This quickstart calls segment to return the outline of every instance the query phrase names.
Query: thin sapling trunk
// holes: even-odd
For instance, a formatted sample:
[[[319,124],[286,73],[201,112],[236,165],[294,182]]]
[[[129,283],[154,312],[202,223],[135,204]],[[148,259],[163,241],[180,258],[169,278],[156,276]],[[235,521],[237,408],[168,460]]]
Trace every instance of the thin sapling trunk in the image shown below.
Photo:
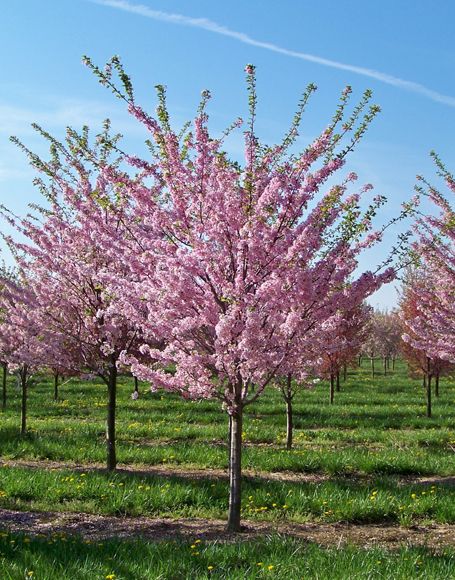
[[[3,373],[2,378],[2,410],[4,411],[6,410],[7,398],[7,363],[3,361],[2,366]]]
[[[106,433],[107,455],[107,469],[111,471],[115,470],[117,462],[116,455],[116,434],[115,430],[116,424],[116,399],[117,377],[116,357],[112,356],[109,367],[107,383],[108,391],[108,401],[107,418]]]
[[[427,358],[427,370],[426,393],[426,416],[430,419],[432,415],[432,411],[431,388],[431,379],[432,381],[431,365],[430,358]]]
[[[54,375],[54,401],[58,401],[58,391],[59,379],[59,375],[60,374],[56,373]]]
[[[286,381],[286,385],[284,393],[283,392],[286,405],[286,447],[288,450],[292,448],[293,442],[293,411],[292,402],[293,398],[292,383],[292,375],[288,373]]]
[[[432,408],[431,387],[431,381],[432,377],[433,376],[429,375],[428,376],[426,384],[426,416],[429,418],[433,417],[432,416]]]
[[[21,386],[21,435],[25,435],[27,428],[27,386],[28,372],[27,365],[23,365],[20,370],[19,374]]]
[[[242,442],[243,406],[241,400],[236,400],[230,415],[230,439],[229,462],[229,504],[227,530],[230,532],[241,532],[241,470]]]

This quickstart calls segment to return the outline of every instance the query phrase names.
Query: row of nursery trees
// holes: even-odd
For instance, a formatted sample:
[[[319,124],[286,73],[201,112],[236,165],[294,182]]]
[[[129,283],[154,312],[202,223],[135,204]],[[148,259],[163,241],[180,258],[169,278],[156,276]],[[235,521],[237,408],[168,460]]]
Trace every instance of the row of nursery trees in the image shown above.
[[[36,205],[29,216],[20,219],[3,207],[2,214],[20,235],[6,238],[17,263],[15,276],[3,275],[0,297],[0,360],[21,377],[24,422],[28,379],[38,368],[50,368],[55,376],[97,375],[106,383],[108,396],[107,439],[108,469],[116,468],[115,419],[118,372],[127,371],[156,388],[179,393],[185,398],[217,398],[229,419],[229,531],[240,531],[242,431],[244,409],[272,386],[280,388],[286,401],[292,434],[292,400],[296,384],[310,384],[319,376],[330,377],[331,397],[341,368],[358,356],[370,314],[364,299],[396,277],[406,236],[402,236],[387,260],[373,271],[359,272],[358,257],[380,241],[389,226],[411,214],[418,215],[416,197],[389,223],[374,230],[372,221],[386,198],[371,194],[372,185],[355,188],[356,174],[345,171],[346,159],[379,111],[368,90],[357,105],[351,106],[351,88],[343,90],[335,114],[318,138],[298,153],[296,145],[301,118],[315,87],[309,84],[283,142],[270,147],[261,143],[256,133],[256,83],[254,66],[245,67],[249,112],[246,123],[238,118],[219,138],[210,135],[206,107],[211,95],[204,90],[194,122],[177,132],[171,127],[164,86],[157,86],[158,106],[153,116],[136,102],[130,80],[116,56],[101,70],[86,57],[85,62],[101,82],[126,103],[129,113],[149,131],[147,157],[124,153],[107,120],[101,133],[92,141],[87,127],[80,132],[68,127],[65,142],[58,141],[38,126],[34,126],[50,144],[50,158],[44,161],[16,139],[37,172],[35,183],[43,194],[43,206]],[[415,252],[420,256],[422,272],[431,266],[431,276],[418,274],[408,281],[419,315],[413,318],[405,340],[434,364],[435,356],[454,362],[453,247],[453,214],[444,198],[430,189],[430,198],[443,210],[438,218],[421,218]],[[243,126],[245,151],[244,164],[229,160],[223,148],[227,135]],[[452,333],[443,328],[448,308]],[[453,190],[451,177],[444,175]]]

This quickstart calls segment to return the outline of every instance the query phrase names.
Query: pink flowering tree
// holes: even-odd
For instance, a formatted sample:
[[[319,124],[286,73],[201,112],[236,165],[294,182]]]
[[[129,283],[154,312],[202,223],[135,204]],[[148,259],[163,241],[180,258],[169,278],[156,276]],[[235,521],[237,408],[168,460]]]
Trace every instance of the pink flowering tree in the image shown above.
[[[245,407],[258,399],[275,378],[287,374],[292,366],[298,379],[302,368],[293,368],[319,332],[340,311],[358,304],[395,275],[391,268],[356,275],[359,254],[380,240],[381,232],[372,232],[372,219],[385,198],[375,197],[365,211],[360,211],[360,198],[370,190],[370,185],[350,194],[356,176],[352,173],[344,174],[335,186],[327,183],[343,170],[347,154],[355,147],[379,109],[369,105],[370,93],[347,115],[351,89],[344,90],[337,112],[322,134],[300,153],[289,152],[297,137],[302,113],[315,86],[308,86],[291,127],[281,143],[271,147],[261,144],[256,133],[256,99],[254,66],[246,66],[249,106],[249,116],[245,131],[245,163],[230,162],[223,148],[224,137],[210,136],[206,104],[210,96],[205,90],[193,127],[178,133],[171,128],[163,87],[158,87],[159,102],[156,117],[147,113],[135,101],[132,85],[116,57],[102,71],[86,57],[85,61],[103,84],[108,86],[128,104],[128,109],[150,132],[151,158],[125,157],[132,167],[141,170],[141,179],[123,176],[122,186],[133,201],[135,237],[139,241],[137,258],[131,268],[139,277],[136,294],[147,309],[146,321],[141,320],[144,336],[159,336],[166,346],[160,351],[145,343],[141,350],[148,363],[126,354],[120,358],[139,378],[150,381],[154,387],[181,393],[185,397],[217,397],[230,420],[229,501],[228,530],[240,531],[242,427]],[[113,71],[120,73],[121,89],[113,79]]]
[[[432,153],[438,169],[438,174],[445,182],[450,192],[445,196],[423,178],[419,177],[418,193],[427,196],[434,204],[438,213],[434,215],[421,216],[416,223],[417,240],[412,248],[417,270],[421,275],[416,277],[416,283],[412,285],[413,299],[416,305],[416,317],[405,319],[405,332],[402,338],[414,348],[423,352],[429,360],[440,359],[451,363],[455,362],[455,214],[452,197],[455,192],[455,179],[447,170],[436,154]]]
[[[46,346],[42,339],[39,328],[28,314],[32,309],[35,302],[35,297],[32,291],[23,283],[4,279],[0,299],[0,341],[3,361],[10,371],[17,375],[21,388],[21,435],[25,435],[27,428],[27,402],[28,390],[33,373],[41,366]]]
[[[419,340],[419,335],[415,333],[412,327],[416,318],[420,316],[422,288],[428,281],[425,273],[420,270],[409,270],[404,278],[400,301],[400,308],[399,315],[402,333],[406,339],[401,342],[401,353],[407,362],[410,375],[415,378],[421,376],[423,380],[423,387],[426,394],[426,413],[428,418],[432,416],[432,382],[434,378],[434,394],[439,397],[439,381],[441,376],[453,372],[455,365],[438,357],[426,350],[416,348],[412,345]]]
[[[330,388],[329,393],[329,403],[333,405],[335,389],[338,393],[341,389],[340,384],[340,371],[353,361],[358,355],[365,341],[370,324],[372,315],[371,308],[362,303],[343,311],[339,311],[336,316],[332,318],[330,324],[325,330],[328,335],[325,340],[321,342],[320,352],[321,356],[321,364],[319,370],[320,375],[329,379]]]
[[[7,361],[8,357],[8,345],[4,335],[0,335],[0,363],[2,370],[2,411],[6,411],[7,399],[7,379],[8,365]],[[13,279],[13,272],[4,266],[0,267],[0,297],[7,282]],[[2,321],[5,315],[5,309],[0,308],[0,322]]]
[[[3,210],[3,215],[29,241],[24,243],[9,238],[8,242],[15,255],[18,266],[27,278],[34,295],[33,309],[23,313],[39,328],[46,345],[46,355],[40,363],[58,373],[100,376],[107,386],[108,399],[106,437],[108,470],[115,469],[117,460],[115,427],[117,380],[120,354],[135,352],[139,357],[138,345],[145,342],[138,327],[131,323],[131,311],[134,311],[134,320],[139,321],[143,303],[130,290],[133,282],[127,256],[130,235],[119,180],[118,160],[110,161],[109,153],[117,138],[108,135],[108,123],[103,133],[98,136],[96,144],[91,147],[87,128],[79,134],[69,128],[65,144],[60,143],[38,127],[39,132],[51,142],[51,161],[44,161],[15,140],[26,152],[33,166],[41,176],[35,180],[48,201],[46,208],[35,207],[35,215],[20,219]]]
[[[386,375],[391,361],[394,369],[395,360],[398,354],[401,341],[401,325],[396,311],[391,312],[378,310],[374,312],[370,322],[368,337],[364,348],[369,349],[373,360],[374,356],[382,358],[384,375]],[[372,363],[373,377],[374,375],[374,360]]]

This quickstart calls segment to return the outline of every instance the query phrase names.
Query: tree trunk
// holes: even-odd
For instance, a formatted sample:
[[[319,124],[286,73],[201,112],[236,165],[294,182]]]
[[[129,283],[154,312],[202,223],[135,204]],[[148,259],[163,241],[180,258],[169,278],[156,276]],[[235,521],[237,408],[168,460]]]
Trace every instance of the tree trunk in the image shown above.
[[[339,370],[337,370],[336,375],[336,392],[340,392],[341,391],[340,380],[340,374]]]
[[[113,355],[109,366],[108,385],[108,399],[107,420],[106,433],[107,455],[107,469],[111,471],[115,470],[117,462],[116,457],[116,436],[115,432],[116,410],[116,399],[117,373],[116,360]]]
[[[362,361],[362,356],[359,356],[358,359],[358,367],[361,367]]]
[[[229,505],[227,529],[230,532],[237,532],[241,531],[240,519],[241,513],[241,466],[242,444],[242,434],[243,408],[241,402],[237,402],[231,413],[230,419],[231,431],[229,457]]]
[[[54,401],[57,401],[58,399],[58,385],[59,375],[60,374],[56,373],[54,375]]]
[[[2,366],[3,371],[2,382],[2,411],[6,411],[7,397],[7,363],[3,361]]]
[[[371,357],[371,365],[372,377],[374,380],[375,374],[375,364],[374,357]]]
[[[426,416],[431,419],[432,413],[431,389],[432,372],[431,371],[431,361],[430,357],[427,357],[427,366],[426,373],[427,377],[426,386]]]
[[[330,404],[333,404],[334,400],[334,380],[335,378],[333,373],[331,373],[330,378],[330,393],[329,398]]]
[[[27,376],[28,372],[27,365],[22,365],[19,375],[20,377],[22,394],[21,407],[21,435],[25,435],[27,428]]]
[[[138,379],[135,375],[134,378],[134,392],[137,393],[139,392],[138,383]]]
[[[346,381],[347,379],[347,366],[345,363],[343,366],[343,380]]]
[[[388,375],[387,374],[387,357],[384,357],[383,360],[383,364],[384,376]]]
[[[293,415],[292,400],[293,396],[292,391],[292,378],[291,374],[288,374],[287,379],[287,390],[285,398],[286,406],[286,416],[287,420],[286,437],[286,447],[288,450],[292,448],[293,440]]]
[[[293,439],[293,416],[292,399],[286,399],[286,415],[287,419],[286,440],[286,447],[288,450],[292,449]]]
[[[435,389],[434,393],[436,397],[439,397],[439,374],[436,374],[435,377]]]
[[[428,377],[426,384],[426,402],[427,406],[426,411],[426,416],[429,418],[433,417],[432,416],[432,410],[431,389],[431,380],[432,378],[431,373]]]
[[[392,358],[392,371],[396,370],[395,369],[395,361],[396,359],[394,355]]]

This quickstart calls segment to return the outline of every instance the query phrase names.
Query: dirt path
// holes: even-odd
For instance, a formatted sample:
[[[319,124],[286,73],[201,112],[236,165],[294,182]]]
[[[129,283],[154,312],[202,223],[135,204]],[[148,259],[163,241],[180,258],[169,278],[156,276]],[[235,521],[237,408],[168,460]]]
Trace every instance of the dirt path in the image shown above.
[[[309,523],[305,524],[294,524],[245,521],[245,531],[237,535],[230,534],[225,531],[225,522],[221,520],[148,518],[144,517],[132,518],[123,518],[85,514],[77,514],[50,512],[23,512],[0,509],[0,529],[11,532],[23,532],[30,536],[41,534],[47,535],[58,534],[77,535],[87,540],[97,541],[109,538],[119,538],[123,539],[140,537],[154,541],[173,540],[194,541],[195,539],[224,541],[249,540],[273,533],[277,533],[326,546],[334,547],[352,544],[366,548],[379,546],[396,549],[402,546],[425,546],[438,550],[445,547],[455,547],[455,526],[434,525],[426,527],[401,528],[396,526],[378,525],[324,524]]]
[[[227,470],[206,468],[192,468],[175,465],[171,467],[162,465],[125,465],[119,464],[117,471],[121,473],[128,473],[146,476],[153,475],[164,477],[178,477],[192,479],[227,479]],[[378,476],[365,474],[339,475],[333,475],[317,473],[273,472],[264,472],[245,469],[243,473],[245,477],[255,478],[267,480],[282,481],[297,483],[315,483],[338,479],[346,479],[367,482]],[[23,467],[33,469],[59,470],[64,469],[79,471],[87,471],[94,470],[105,471],[105,464],[97,463],[86,464],[45,460],[6,460],[0,459],[0,467]],[[411,476],[397,477],[398,484],[437,485],[455,486],[455,476],[439,476]]]

